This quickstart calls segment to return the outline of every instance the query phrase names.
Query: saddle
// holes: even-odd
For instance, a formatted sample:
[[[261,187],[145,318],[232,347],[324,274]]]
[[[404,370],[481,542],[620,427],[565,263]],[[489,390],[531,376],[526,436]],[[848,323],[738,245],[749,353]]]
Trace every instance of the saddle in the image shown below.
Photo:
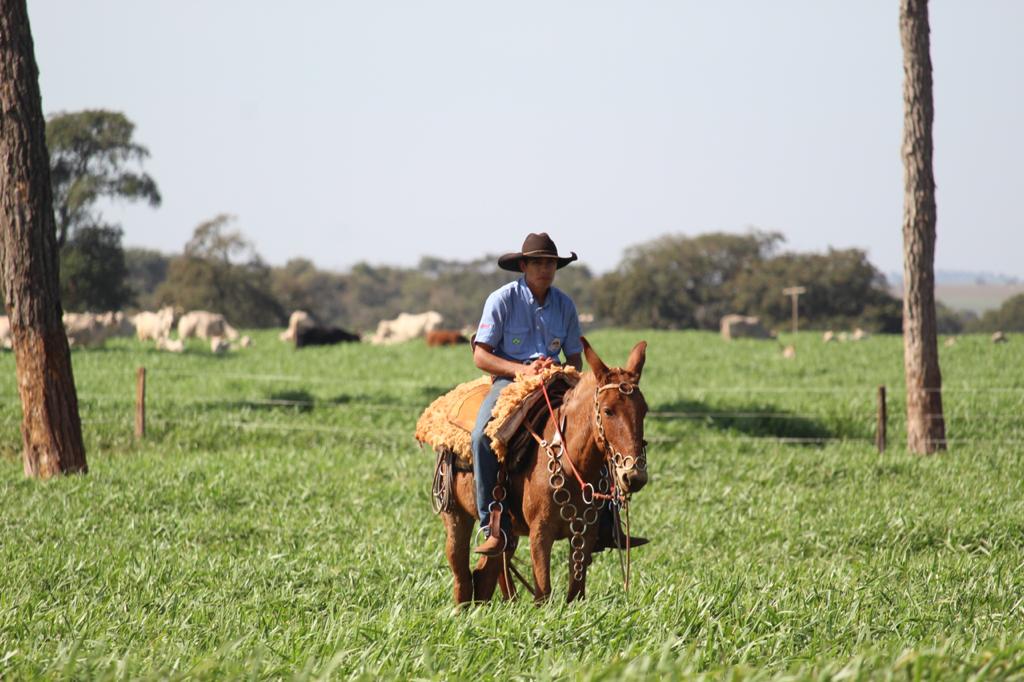
[[[480,408],[491,388],[490,382],[477,385],[479,382],[470,382],[473,386],[460,395],[453,401],[446,418],[449,423],[469,433],[474,430]]]
[[[548,418],[548,413],[541,389],[542,382],[546,387],[554,408],[560,405],[564,394],[580,380],[579,372],[571,367],[552,367],[538,375],[517,375],[516,380],[503,389],[492,411],[492,417],[485,432],[499,461],[504,461],[509,453],[517,454],[525,450],[524,446],[533,442],[525,425],[535,430],[542,429]],[[471,433],[475,426],[479,409],[491,387],[491,377],[485,376],[476,380],[461,384],[435,400],[422,414],[417,423],[415,437],[419,442],[429,444],[437,453],[452,452],[456,467],[472,471]],[[510,468],[514,468],[514,461],[509,461]]]

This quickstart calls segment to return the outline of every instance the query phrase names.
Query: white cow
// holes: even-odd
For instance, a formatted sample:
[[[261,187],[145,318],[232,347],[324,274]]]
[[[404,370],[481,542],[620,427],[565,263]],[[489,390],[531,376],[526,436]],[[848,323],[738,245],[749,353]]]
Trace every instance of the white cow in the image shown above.
[[[90,347],[102,345],[107,337],[106,329],[96,314],[87,312],[83,313],[66,312],[63,316],[63,323],[70,347]]]
[[[203,311],[192,311],[183,315],[178,322],[177,328],[179,339],[191,338],[210,339],[214,337],[224,337],[230,340],[238,339],[239,334],[226,320],[222,314]]]
[[[763,327],[758,317],[730,314],[722,317],[720,321],[720,333],[725,340],[740,338],[767,339],[772,338],[771,333]]]
[[[81,313],[65,312],[62,319],[70,347],[92,347],[102,345],[107,339],[122,336],[132,336],[135,332],[135,328],[132,322],[121,312],[110,312],[102,313]]]
[[[120,312],[109,312],[100,314],[87,312],[83,313],[64,312],[62,320],[70,347],[90,347],[102,345],[108,338],[120,336],[130,336],[134,334],[135,326]],[[8,318],[2,317],[0,321],[0,347],[11,348],[10,328]]]
[[[143,311],[135,315],[131,320],[135,327],[137,339],[141,341],[150,340],[157,340],[168,337],[174,322],[174,309],[169,305],[156,312]]]
[[[430,311],[418,314],[401,313],[395,320],[383,320],[379,322],[376,332],[370,339],[371,343],[378,345],[389,345],[406,341],[423,336],[439,327],[443,320],[441,314],[435,311]]]
[[[11,330],[9,318],[6,316],[0,316],[0,348],[7,349],[11,349],[13,341],[12,340]]]
[[[130,337],[135,335],[135,327],[131,320],[124,313],[119,311],[115,312],[111,311],[97,315],[97,320],[106,330],[107,338],[122,337]]]
[[[169,336],[163,336],[156,339],[156,348],[159,350],[180,353],[184,352],[185,345],[183,339],[170,339]]]
[[[286,342],[294,342],[298,332],[305,329],[316,327],[316,322],[312,316],[307,312],[302,310],[296,310],[290,316],[288,326],[286,330],[279,335],[280,340]]]

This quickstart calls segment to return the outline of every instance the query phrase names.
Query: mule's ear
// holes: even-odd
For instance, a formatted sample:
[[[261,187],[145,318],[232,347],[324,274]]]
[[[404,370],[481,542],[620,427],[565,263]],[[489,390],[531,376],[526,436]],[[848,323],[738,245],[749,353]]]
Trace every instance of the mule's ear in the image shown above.
[[[607,376],[609,370],[586,339],[587,338],[581,336],[581,340],[584,348],[584,355],[588,364],[600,382],[603,383],[603,379]]]
[[[645,361],[647,341],[640,341],[633,348],[628,359],[625,369],[629,372],[637,375],[639,381]]]

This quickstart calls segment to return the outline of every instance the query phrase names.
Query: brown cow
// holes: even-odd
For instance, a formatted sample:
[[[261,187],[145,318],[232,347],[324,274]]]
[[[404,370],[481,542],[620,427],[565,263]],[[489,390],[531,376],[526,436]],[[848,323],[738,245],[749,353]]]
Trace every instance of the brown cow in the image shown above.
[[[469,343],[469,339],[457,330],[451,330],[439,329],[427,332],[425,339],[428,346],[432,347],[465,344]]]

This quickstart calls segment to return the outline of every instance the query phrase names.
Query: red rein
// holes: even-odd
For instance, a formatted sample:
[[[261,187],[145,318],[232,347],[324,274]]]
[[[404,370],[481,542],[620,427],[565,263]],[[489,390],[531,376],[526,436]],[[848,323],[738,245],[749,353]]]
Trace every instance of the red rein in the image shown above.
[[[565,458],[581,489],[581,493],[584,503],[589,504],[596,499],[612,501],[618,499],[615,490],[615,481],[611,470],[608,471],[609,476],[610,494],[601,493],[595,489],[593,485],[584,481],[571,459],[567,450],[567,443],[561,430],[561,426],[555,413],[546,388],[546,383],[542,381],[541,386],[549,413],[555,424],[556,431],[562,445],[562,451],[566,454]],[[588,487],[591,493],[590,501],[587,500],[586,494]]]

